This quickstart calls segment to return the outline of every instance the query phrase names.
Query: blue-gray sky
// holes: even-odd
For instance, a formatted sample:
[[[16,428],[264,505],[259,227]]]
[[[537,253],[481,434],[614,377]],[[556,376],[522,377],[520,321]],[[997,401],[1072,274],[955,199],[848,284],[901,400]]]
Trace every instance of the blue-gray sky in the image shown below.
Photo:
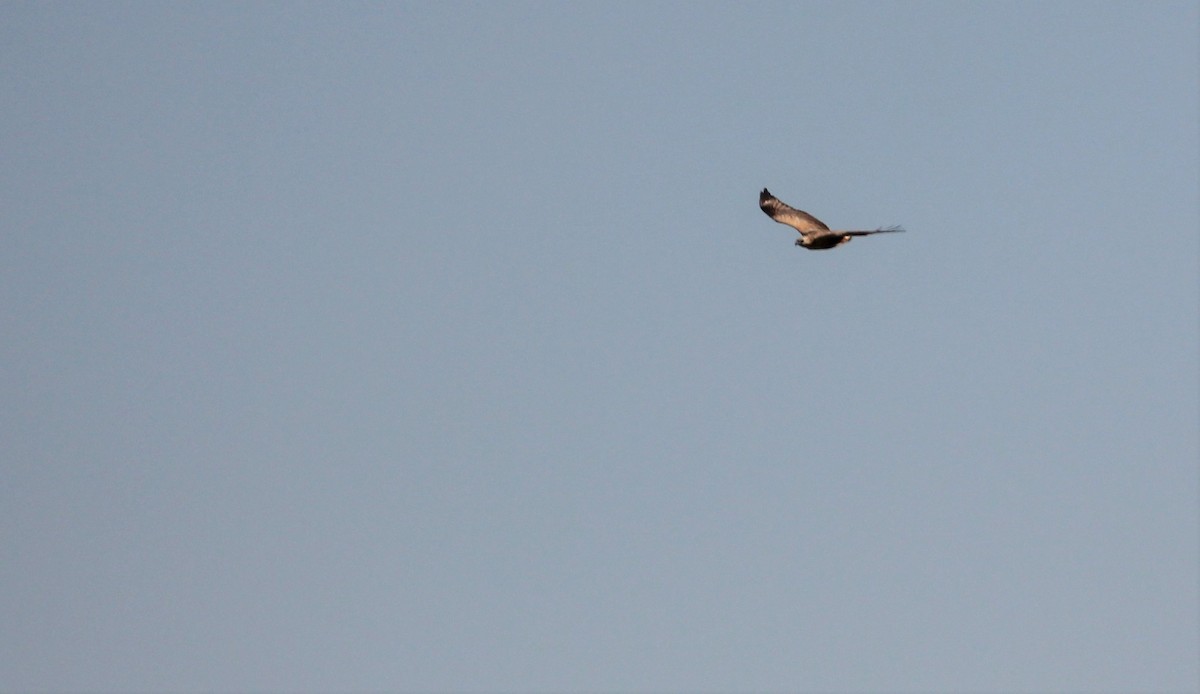
[[[0,305],[4,328],[0,434],[0,690],[386,690],[1193,691],[1200,683],[1200,533],[1198,11],[1196,3],[213,3],[9,3],[0,7]],[[762,186],[838,228],[904,224],[910,231],[810,253],[756,208]]]

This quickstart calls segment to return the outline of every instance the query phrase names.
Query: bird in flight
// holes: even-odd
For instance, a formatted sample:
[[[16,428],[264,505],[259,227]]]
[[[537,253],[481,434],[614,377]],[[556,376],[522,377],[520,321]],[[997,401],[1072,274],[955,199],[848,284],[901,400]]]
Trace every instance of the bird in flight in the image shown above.
[[[760,208],[776,222],[787,225],[797,230],[801,235],[795,244],[810,250],[819,250],[830,249],[850,241],[852,237],[904,231],[901,227],[897,226],[872,230],[830,230],[828,226],[808,213],[794,208],[780,201],[765,188],[760,193]]]

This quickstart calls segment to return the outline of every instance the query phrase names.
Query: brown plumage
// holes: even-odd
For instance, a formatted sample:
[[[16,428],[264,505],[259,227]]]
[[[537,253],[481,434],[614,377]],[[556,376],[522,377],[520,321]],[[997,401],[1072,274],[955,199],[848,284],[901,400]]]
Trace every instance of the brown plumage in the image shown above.
[[[901,232],[905,230],[897,226],[872,230],[830,230],[828,226],[808,213],[785,204],[764,188],[760,194],[760,208],[776,222],[787,225],[797,230],[801,236],[794,244],[810,250],[818,250],[829,249],[850,241],[852,237],[872,235],[878,233]]]

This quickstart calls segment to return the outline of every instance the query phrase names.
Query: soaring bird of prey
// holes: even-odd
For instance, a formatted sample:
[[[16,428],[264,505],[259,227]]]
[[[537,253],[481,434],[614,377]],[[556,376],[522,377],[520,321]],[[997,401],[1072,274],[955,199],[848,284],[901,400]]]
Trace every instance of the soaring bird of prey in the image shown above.
[[[899,226],[869,230],[831,230],[822,222],[806,212],[794,208],[782,202],[764,188],[760,194],[760,208],[776,222],[787,225],[797,230],[801,236],[794,244],[810,250],[819,250],[830,249],[850,241],[852,237],[905,231]]]

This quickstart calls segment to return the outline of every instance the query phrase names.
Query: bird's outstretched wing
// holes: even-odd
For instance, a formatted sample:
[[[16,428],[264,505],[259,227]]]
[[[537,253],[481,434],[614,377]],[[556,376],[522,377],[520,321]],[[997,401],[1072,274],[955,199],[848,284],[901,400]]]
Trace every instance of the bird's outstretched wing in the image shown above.
[[[811,215],[788,205],[779,200],[764,188],[760,194],[760,208],[775,221],[792,227],[801,233],[819,231],[828,231],[829,227]]]
[[[905,230],[899,226],[894,226],[892,227],[882,228],[874,230],[837,232],[846,236],[866,236],[881,233],[904,232]]]

